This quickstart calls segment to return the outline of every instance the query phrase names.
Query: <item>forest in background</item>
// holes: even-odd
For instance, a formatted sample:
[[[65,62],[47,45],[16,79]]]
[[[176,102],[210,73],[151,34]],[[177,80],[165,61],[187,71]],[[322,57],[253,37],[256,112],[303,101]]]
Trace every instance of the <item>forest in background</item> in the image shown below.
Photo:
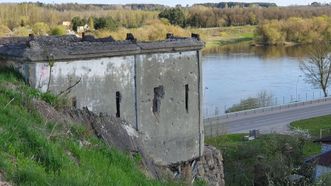
[[[193,29],[200,28],[229,27],[236,26],[257,25],[256,35],[260,42],[265,42],[271,44],[280,43],[285,41],[302,42],[309,42],[317,38],[329,37],[328,34],[330,27],[331,6],[328,4],[323,5],[314,3],[309,6],[302,6],[280,7],[272,3],[211,3],[199,4],[184,7],[178,6],[173,8],[162,5],[154,4],[103,5],[83,4],[53,4],[31,3],[12,3],[10,4],[0,4],[0,36],[27,36],[30,32],[39,35],[59,35],[66,34],[69,30],[77,30],[77,26],[81,26],[88,25],[88,31],[92,34],[98,37],[103,37],[111,35],[116,39],[124,39],[126,32],[132,32],[141,40],[154,40],[163,39],[168,31],[177,35],[184,36],[188,36]],[[296,36],[292,37],[288,32],[292,29],[301,29],[303,24],[311,24],[302,29],[306,31],[313,29],[318,32],[320,27],[323,27],[323,35],[316,37],[314,33],[302,34],[305,38],[307,35],[311,38],[305,39],[301,39]],[[67,22],[71,22],[70,28],[63,26],[63,22]],[[277,39],[268,37],[281,32]],[[316,20],[318,24],[324,24],[324,26],[316,26]],[[303,30],[293,30],[293,32],[300,32]]]
[[[283,44],[287,42],[298,43],[311,43],[325,41],[331,41],[331,18],[327,16],[321,16],[317,17],[307,18],[306,19],[298,17],[292,17],[288,19],[284,20],[274,20],[266,21],[263,23],[258,25],[256,31],[257,38],[255,39],[259,42],[267,44]]]

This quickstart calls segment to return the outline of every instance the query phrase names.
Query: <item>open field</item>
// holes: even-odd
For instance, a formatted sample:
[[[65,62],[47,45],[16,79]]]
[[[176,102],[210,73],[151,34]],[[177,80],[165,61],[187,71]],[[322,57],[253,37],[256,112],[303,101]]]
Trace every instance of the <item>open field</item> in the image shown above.
[[[199,33],[201,37],[206,43],[206,48],[210,48],[212,47],[238,43],[251,41],[253,40],[255,36],[254,31],[255,33],[256,26],[251,26],[247,25],[249,26],[244,26],[222,27],[208,28],[188,29],[193,33]]]

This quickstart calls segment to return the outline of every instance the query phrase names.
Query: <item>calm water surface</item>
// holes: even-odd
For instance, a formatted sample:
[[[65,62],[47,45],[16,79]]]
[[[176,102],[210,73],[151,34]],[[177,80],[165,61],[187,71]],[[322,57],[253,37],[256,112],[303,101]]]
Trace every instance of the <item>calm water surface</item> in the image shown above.
[[[203,51],[203,71],[205,116],[224,113],[225,109],[240,102],[240,100],[250,97],[255,97],[260,92],[265,91],[273,96],[272,100],[274,105],[284,104],[295,101],[301,101],[319,98],[322,96],[320,89],[316,89],[305,82],[303,73],[300,70],[299,63],[306,58],[310,50],[309,46],[275,47],[253,47],[245,45],[236,45],[228,47],[223,47],[215,48]]]

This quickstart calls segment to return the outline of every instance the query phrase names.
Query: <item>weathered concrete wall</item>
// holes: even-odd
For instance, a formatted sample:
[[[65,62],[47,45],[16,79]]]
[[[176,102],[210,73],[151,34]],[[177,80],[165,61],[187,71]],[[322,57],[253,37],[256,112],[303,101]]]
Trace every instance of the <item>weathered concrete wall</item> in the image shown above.
[[[134,67],[134,56],[129,56],[125,57],[104,58],[92,60],[80,60],[68,62],[55,62],[50,76],[49,63],[30,63],[24,64],[21,71],[28,80],[31,86],[39,89],[44,92],[47,91],[49,78],[51,78],[49,90],[57,94],[72,86],[79,81],[77,85],[73,87],[68,95],[69,98],[75,99],[77,108],[88,107],[88,109],[96,113],[105,112],[116,116],[117,109],[116,106],[116,92],[119,91],[121,95],[120,106],[120,116],[135,126],[135,114]]]
[[[72,106],[79,108],[86,107],[96,113],[103,112],[117,116],[129,122],[138,132],[143,139],[143,145],[148,155],[159,165],[166,165],[194,160],[203,154],[204,134],[202,120],[202,88],[200,50],[204,47],[204,43],[200,39],[199,35],[193,33],[191,38],[176,37],[171,34],[167,34],[167,39],[162,41],[146,42],[138,41],[128,34],[127,40],[114,42],[112,38],[101,38],[97,39],[90,36],[79,38],[72,36],[60,36],[42,37],[30,35],[29,37],[11,41],[0,41],[0,59],[4,59],[6,66],[13,65],[20,71],[33,88],[37,88],[44,92],[48,90],[56,94],[66,94],[72,101]]]
[[[49,90],[58,94],[79,81],[77,85],[72,88],[68,95],[69,98],[75,98],[77,108],[88,107],[88,109],[96,113],[103,112],[116,115],[116,92],[120,91],[121,97],[120,108],[121,118],[127,120],[141,135],[145,151],[158,165],[166,165],[191,160],[202,155],[204,142],[201,106],[202,99],[201,86],[202,88],[200,55],[199,51],[177,52],[149,54],[141,54],[133,56],[104,58],[89,60],[78,60],[67,62],[55,62],[50,75],[50,66],[48,62],[38,63],[26,63],[22,65],[17,65],[24,77],[29,81],[31,86],[47,92],[49,77],[50,83]]]
[[[137,55],[136,60],[137,86],[138,124],[138,130],[143,134],[143,142],[148,153],[157,163],[163,165],[193,159],[201,155],[202,148],[200,144],[203,144],[203,137],[201,133],[200,122],[200,104],[199,63],[198,54],[196,51],[182,52],[158,54]],[[159,98],[154,98],[158,96],[154,89],[159,87],[163,87]],[[155,112],[155,103],[159,110]],[[155,99],[158,99],[156,103]]]

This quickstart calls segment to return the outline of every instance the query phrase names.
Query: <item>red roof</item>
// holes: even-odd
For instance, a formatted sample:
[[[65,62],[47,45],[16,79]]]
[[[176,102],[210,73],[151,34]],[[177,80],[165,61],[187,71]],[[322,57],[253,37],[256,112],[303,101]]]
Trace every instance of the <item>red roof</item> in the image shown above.
[[[322,153],[315,156],[309,158],[305,161],[306,163],[309,162],[313,162],[319,165],[328,166],[326,167],[331,167],[331,151],[327,151],[327,152]]]

